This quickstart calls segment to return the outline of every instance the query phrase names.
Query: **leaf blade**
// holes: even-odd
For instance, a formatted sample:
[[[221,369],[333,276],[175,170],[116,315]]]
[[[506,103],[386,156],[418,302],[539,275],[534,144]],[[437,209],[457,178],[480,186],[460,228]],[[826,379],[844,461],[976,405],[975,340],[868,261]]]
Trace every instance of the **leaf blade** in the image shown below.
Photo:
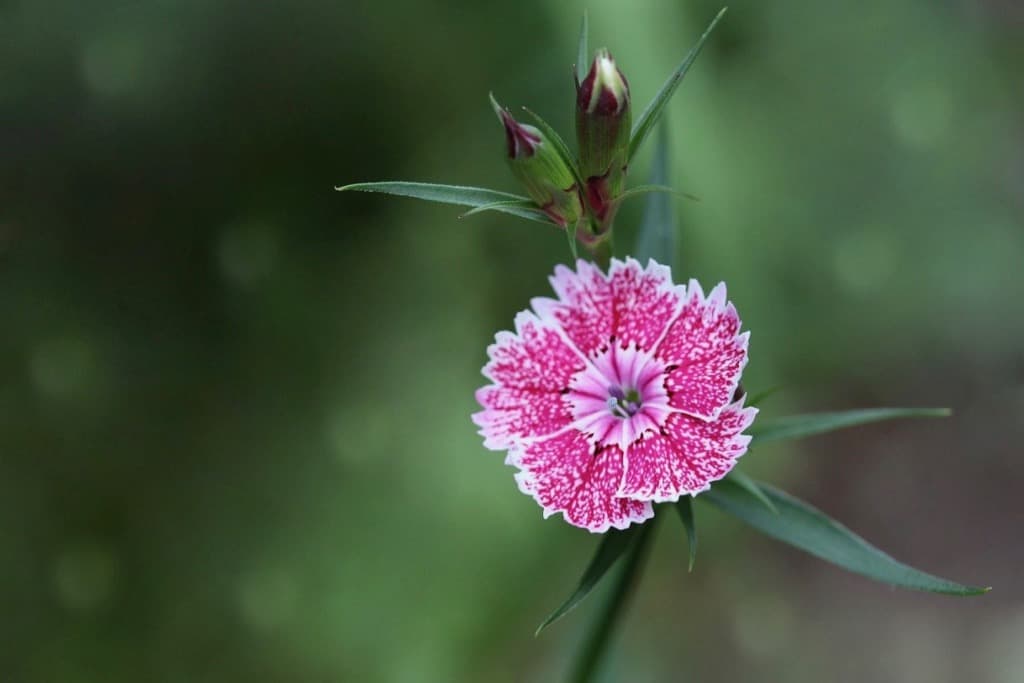
[[[642,263],[652,258],[661,263],[669,265],[674,271],[677,267],[676,248],[677,225],[669,196],[652,192],[647,198],[635,249],[635,257]],[[660,130],[658,145],[655,151],[649,187],[660,186],[667,186],[669,172],[668,165],[668,134],[667,125],[663,124]]]
[[[642,529],[645,525],[633,525],[624,530],[612,529],[605,534],[594,555],[584,572],[577,587],[570,597],[551,613],[540,625],[535,632],[535,636],[573,610],[596,587],[600,580],[631,545],[638,529]]]
[[[866,409],[793,415],[768,421],[755,422],[747,432],[753,436],[752,444],[758,444],[773,441],[800,438],[855,426],[894,419],[924,417],[948,417],[952,412],[947,408],[874,408]]]
[[[896,560],[812,506],[780,490],[763,483],[757,483],[780,512],[776,515],[771,513],[751,494],[736,483],[726,479],[717,483],[701,497],[767,535],[850,571],[883,583],[908,589],[960,596],[980,595],[991,589],[960,584],[916,569]]]
[[[770,499],[759,486],[756,481],[740,471],[734,469],[726,476],[733,482],[738,485],[759,500],[768,509],[774,514],[778,514],[778,510]]]
[[[669,77],[658,92],[644,110],[632,129],[627,159],[631,160],[640,146],[664,112],[664,108],[702,49],[711,32],[729,9],[725,6],[715,17],[695,44],[690,50],[676,69]]]
[[[684,496],[679,498],[675,506],[678,514],[686,532],[688,545],[688,571],[692,572],[695,562],[698,540],[692,504],[692,496]]]
[[[585,79],[588,69],[589,54],[588,51],[588,39],[589,27],[588,12],[584,9],[581,21],[577,50],[577,56],[575,70],[577,82],[581,82]]]
[[[486,205],[512,201],[530,202],[529,198],[501,191],[475,187],[405,181],[360,182],[334,188],[338,191],[356,191],[385,194],[465,207],[476,208]],[[546,216],[534,209],[523,209],[505,206],[500,212],[529,220],[554,225]]]

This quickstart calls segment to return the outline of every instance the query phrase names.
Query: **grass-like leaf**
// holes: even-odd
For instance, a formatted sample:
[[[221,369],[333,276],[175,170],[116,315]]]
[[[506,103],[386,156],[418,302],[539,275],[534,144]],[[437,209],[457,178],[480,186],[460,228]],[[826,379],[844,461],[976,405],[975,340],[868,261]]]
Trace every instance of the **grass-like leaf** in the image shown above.
[[[772,395],[780,391],[784,388],[782,385],[778,385],[748,396],[745,401],[745,406],[755,407],[760,405],[765,400]]]
[[[685,75],[699,54],[711,32],[724,15],[728,8],[723,8],[715,17],[699,39],[676,69],[669,77],[652,100],[647,106],[634,125],[631,134],[628,158],[631,160],[640,146],[664,112],[665,107]]]
[[[480,205],[460,215],[459,218],[464,218],[481,213],[489,211],[505,211],[509,209],[520,209],[535,212],[541,216],[547,216],[543,212],[538,209],[533,201],[528,199],[522,199],[518,200],[509,200]]]
[[[588,34],[589,30],[588,21],[588,12],[584,10],[581,21],[577,50],[577,55],[575,69],[577,82],[582,82],[585,78],[588,71],[589,64],[588,41]]]
[[[671,200],[667,195],[655,192],[648,196],[638,235],[634,256],[643,264],[650,258],[676,269],[676,225]],[[669,147],[667,125],[663,123],[659,133],[658,145],[655,151],[650,185],[639,187],[667,187]]]
[[[659,520],[658,516],[638,527],[634,526],[629,529],[637,529],[634,540],[628,547],[622,568],[618,572],[602,606],[588,630],[567,680],[573,683],[592,683],[601,663],[608,654],[611,637],[625,610],[628,598],[639,578],[654,535],[654,529]]]
[[[925,573],[900,562],[873,546],[844,526],[810,505],[766,484],[758,483],[760,487],[778,510],[778,514],[773,514],[752,494],[734,481],[726,479],[718,482],[707,492],[701,495],[700,499],[709,501],[724,511],[737,517],[765,534],[853,572],[890,585],[915,590],[962,596],[983,594],[991,589],[964,585]]]
[[[593,591],[601,579],[629,547],[638,531],[642,529],[647,525],[633,525],[624,530],[610,529],[603,537],[590,563],[584,572],[576,589],[568,599],[545,619],[536,630],[535,635],[539,635],[543,630],[564,616],[572,610]]]
[[[686,532],[688,544],[688,571],[692,572],[695,562],[698,540],[692,504],[692,496],[684,496],[679,498],[675,506]]]
[[[745,490],[760,501],[763,504],[774,514],[778,514],[778,510],[770,499],[759,486],[757,482],[739,470],[733,469],[727,476],[727,478]]]
[[[510,202],[530,202],[528,198],[519,195],[483,188],[415,182],[397,181],[358,183],[334,188],[338,191],[356,191],[386,194],[473,208]],[[524,208],[517,206],[505,206],[500,208],[495,206],[491,209],[522,218],[551,225],[553,224],[547,216],[535,208]]]
[[[845,411],[802,414],[755,422],[748,431],[753,437],[753,444],[760,444],[770,441],[800,438],[854,426],[893,419],[926,417],[930,418],[950,416],[951,412],[948,408],[877,408]]]

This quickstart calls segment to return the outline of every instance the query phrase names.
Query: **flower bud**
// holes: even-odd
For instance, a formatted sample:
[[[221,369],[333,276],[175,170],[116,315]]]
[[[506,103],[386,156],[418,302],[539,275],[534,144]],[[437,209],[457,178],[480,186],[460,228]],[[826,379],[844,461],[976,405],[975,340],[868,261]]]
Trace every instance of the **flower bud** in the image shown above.
[[[573,174],[548,138],[537,128],[517,122],[508,111],[500,106],[492,96],[491,102],[505,130],[507,161],[513,173],[523,186],[529,196],[557,225],[564,227],[577,221],[583,212],[578,188]]]
[[[587,186],[586,191],[589,205],[599,225],[606,226],[610,223],[615,206],[614,200],[623,190],[627,163],[631,121],[630,95],[628,82],[607,50],[602,48],[597,54],[586,77],[577,86],[576,126],[579,149],[581,175]]]

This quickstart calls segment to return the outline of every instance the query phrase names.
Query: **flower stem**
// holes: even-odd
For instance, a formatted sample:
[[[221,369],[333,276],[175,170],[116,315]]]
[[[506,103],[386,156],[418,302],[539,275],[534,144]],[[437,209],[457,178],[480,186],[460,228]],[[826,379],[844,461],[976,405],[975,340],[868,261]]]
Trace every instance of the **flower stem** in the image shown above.
[[[618,574],[614,585],[594,623],[586,637],[575,663],[569,680],[575,683],[587,683],[592,681],[605,652],[617,622],[622,613],[634,583],[639,576],[650,546],[658,516],[645,524],[631,546],[626,552],[625,565]]]
[[[592,247],[591,251],[594,262],[603,270],[607,273],[613,253],[613,247],[610,233],[607,234],[596,243]]]

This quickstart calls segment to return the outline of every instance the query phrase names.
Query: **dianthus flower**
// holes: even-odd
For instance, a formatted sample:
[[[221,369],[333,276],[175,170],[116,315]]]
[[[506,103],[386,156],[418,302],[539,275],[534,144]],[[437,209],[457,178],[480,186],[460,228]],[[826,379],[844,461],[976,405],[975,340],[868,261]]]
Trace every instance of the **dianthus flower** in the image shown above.
[[[677,501],[681,495],[696,495],[727,474],[746,450],[751,437],[743,434],[758,412],[736,396],[747,353],[749,332],[740,333],[741,322],[722,282],[706,296],[697,281],[673,286],[669,269],[651,260],[645,270],[635,259],[613,260],[607,274],[581,259],[575,271],[559,265],[550,280],[558,299],[536,298],[515,319],[516,333],[500,332],[487,351],[490,359],[482,373],[493,383],[478,390],[475,397],[484,409],[473,416],[488,449],[507,452],[506,463],[516,467],[519,489],[537,499],[546,517],[560,512],[569,523],[598,533],[643,522],[653,516],[652,502]]]

